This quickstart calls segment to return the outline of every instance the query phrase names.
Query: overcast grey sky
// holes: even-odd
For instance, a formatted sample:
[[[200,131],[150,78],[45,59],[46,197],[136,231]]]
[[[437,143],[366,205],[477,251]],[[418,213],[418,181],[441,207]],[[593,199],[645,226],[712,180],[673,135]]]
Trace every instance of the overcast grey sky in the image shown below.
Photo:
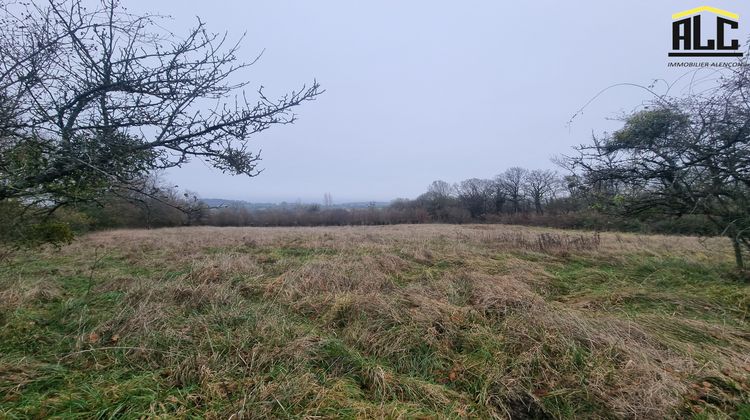
[[[200,16],[213,31],[226,31],[236,37],[248,32],[241,51],[249,61],[265,48],[263,58],[243,75],[256,87],[263,84],[272,97],[317,79],[327,93],[297,109],[299,120],[295,125],[275,127],[252,140],[256,148],[262,150],[264,172],[257,178],[231,177],[197,162],[167,173],[169,180],[206,198],[228,198],[255,201],[321,201],[324,193],[329,191],[336,202],[416,197],[436,178],[452,182],[472,177],[491,177],[508,167],[553,168],[550,157],[570,150],[571,145],[589,141],[591,133],[619,126],[610,120],[648,97],[636,88],[614,88],[591,105],[568,127],[569,117],[601,89],[615,83],[628,82],[648,85],[655,79],[675,80],[686,71],[667,67],[667,52],[670,47],[672,13],[704,5],[685,1],[528,1],[512,3],[496,1],[376,0],[259,1],[125,0],[124,4],[133,11],[147,11],[172,15],[167,25],[179,34]],[[742,23],[750,8],[745,1],[717,1],[709,5],[740,13],[740,40],[745,41],[750,24]]]

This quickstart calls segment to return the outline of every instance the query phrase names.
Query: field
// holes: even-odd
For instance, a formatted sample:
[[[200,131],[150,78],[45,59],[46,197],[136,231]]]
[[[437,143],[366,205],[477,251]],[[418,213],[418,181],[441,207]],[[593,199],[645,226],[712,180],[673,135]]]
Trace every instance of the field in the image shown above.
[[[487,225],[412,225],[385,227],[300,228],[185,228],[92,233],[61,249],[18,252],[2,261],[0,274],[0,418],[51,417],[196,417],[219,418],[297,417],[438,418],[750,418],[750,285],[735,275],[731,250],[726,240],[563,231]]]

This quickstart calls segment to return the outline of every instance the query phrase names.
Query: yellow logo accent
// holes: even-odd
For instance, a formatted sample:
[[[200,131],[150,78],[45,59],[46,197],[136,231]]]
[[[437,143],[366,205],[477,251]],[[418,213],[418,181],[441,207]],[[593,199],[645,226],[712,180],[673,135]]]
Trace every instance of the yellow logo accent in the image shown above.
[[[731,12],[713,7],[707,6],[702,6],[692,9],[683,11],[672,15],[672,20],[676,19],[706,11],[729,18],[735,20],[739,20],[739,15]]]

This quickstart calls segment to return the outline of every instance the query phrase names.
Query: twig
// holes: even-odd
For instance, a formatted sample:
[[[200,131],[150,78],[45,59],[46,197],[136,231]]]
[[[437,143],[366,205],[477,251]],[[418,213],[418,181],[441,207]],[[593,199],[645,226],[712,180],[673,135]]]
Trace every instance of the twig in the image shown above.
[[[95,250],[94,261],[90,268],[88,280],[87,290],[85,295],[88,297],[92,288],[93,284],[93,279],[94,273],[99,263],[106,255],[99,256],[98,254],[101,247],[96,247]]]

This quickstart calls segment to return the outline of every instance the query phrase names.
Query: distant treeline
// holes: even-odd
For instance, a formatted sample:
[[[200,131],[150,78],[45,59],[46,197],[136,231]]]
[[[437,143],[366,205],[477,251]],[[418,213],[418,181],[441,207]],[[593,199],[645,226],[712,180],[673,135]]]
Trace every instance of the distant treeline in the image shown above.
[[[304,205],[300,204],[269,210],[253,211],[241,206],[210,209],[206,218],[206,224],[218,226],[310,226],[379,225],[410,223],[497,223],[552,227],[556,228],[709,235],[719,234],[702,216],[694,215],[662,219],[625,217],[601,211],[594,198],[575,176],[563,176],[551,170],[529,170],[514,166],[492,179],[471,178],[454,184],[439,180],[431,183],[426,192],[415,199],[396,199],[389,206],[381,208],[373,206],[363,209],[330,208],[316,204]]]
[[[148,187],[121,191],[97,202],[61,209],[55,217],[79,231],[119,228],[150,228],[195,225],[228,226],[323,226],[411,224],[434,223],[498,223],[553,227],[557,228],[710,235],[718,234],[702,216],[688,215],[679,218],[643,219],[608,214],[597,207],[596,201],[578,181],[575,176],[562,176],[551,170],[528,170],[514,166],[492,179],[472,178],[453,184],[443,181],[434,181],[423,194],[414,199],[396,199],[386,207],[374,203],[364,208],[340,208],[330,204],[286,204],[264,209],[252,209],[241,203],[216,206],[210,206],[190,193],[179,192],[175,187],[168,187],[156,177],[147,179]]]

